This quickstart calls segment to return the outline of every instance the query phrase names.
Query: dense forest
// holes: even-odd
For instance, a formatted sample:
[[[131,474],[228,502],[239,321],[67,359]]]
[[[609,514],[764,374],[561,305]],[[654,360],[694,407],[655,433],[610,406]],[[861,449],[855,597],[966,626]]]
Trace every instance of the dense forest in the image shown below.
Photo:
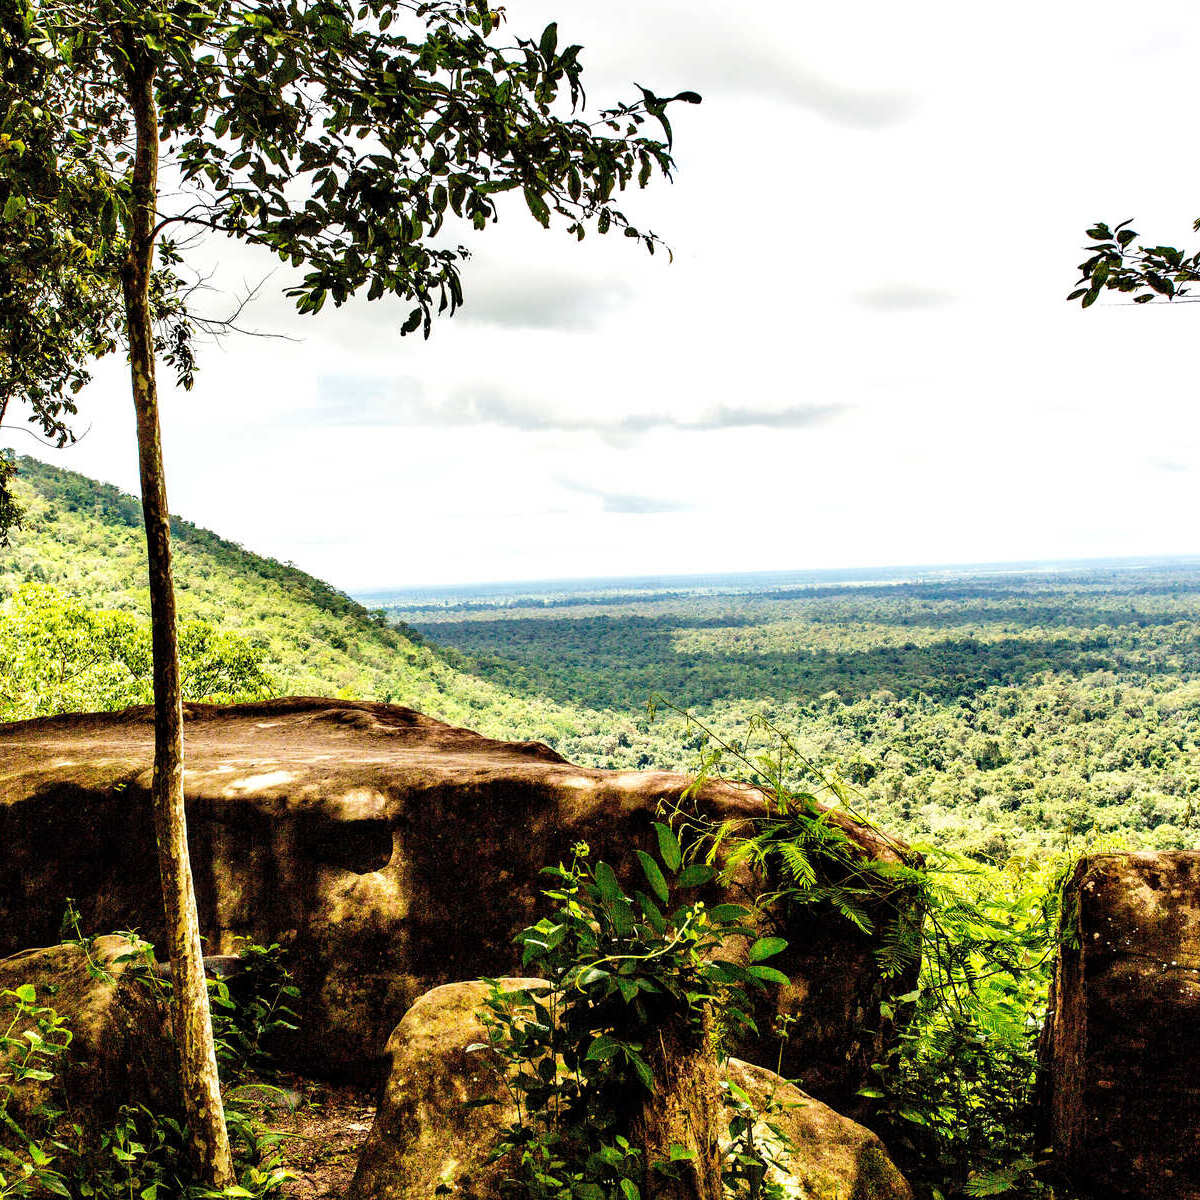
[[[655,696],[692,714],[725,741],[741,742],[756,716],[766,719],[815,761],[853,785],[862,808],[888,828],[999,860],[1020,849],[1125,839],[1144,847],[1172,848],[1196,842],[1200,718],[1200,566],[1182,563],[1132,569],[1075,570],[881,585],[818,586],[750,594],[609,598],[567,606],[458,604],[392,611],[446,650],[449,663],[518,695],[547,697],[609,723],[560,745],[569,755],[596,765],[690,765],[705,738],[674,716],[650,722],[645,707]]]
[[[514,736],[518,727],[541,728],[548,712],[552,732],[567,714],[554,705],[510,695],[487,681],[459,672],[407,630],[394,628],[343,593],[293,567],[255,554],[178,518],[173,527],[187,699],[241,699],[284,694],[313,694],[394,701],[500,736]],[[115,488],[25,457],[15,489],[26,514],[7,549],[0,550],[0,719],[17,719],[62,711],[111,708],[150,701],[149,634],[145,549],[138,501]]]

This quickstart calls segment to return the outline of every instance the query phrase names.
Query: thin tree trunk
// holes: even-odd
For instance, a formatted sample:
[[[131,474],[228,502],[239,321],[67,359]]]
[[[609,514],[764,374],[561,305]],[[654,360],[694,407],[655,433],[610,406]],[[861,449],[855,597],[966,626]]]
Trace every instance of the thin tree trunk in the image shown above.
[[[151,606],[155,716],[153,805],[169,954],[173,975],[172,1011],[185,1111],[197,1169],[204,1183],[220,1189],[236,1183],[220,1092],[187,836],[183,790],[182,702],[169,524],[155,376],[155,358],[149,294],[153,257],[157,186],[158,128],[152,68],[139,60],[138,48],[131,45],[129,84],[138,141],[133,175],[129,251],[122,275],[138,441],[143,510],[147,541]]]

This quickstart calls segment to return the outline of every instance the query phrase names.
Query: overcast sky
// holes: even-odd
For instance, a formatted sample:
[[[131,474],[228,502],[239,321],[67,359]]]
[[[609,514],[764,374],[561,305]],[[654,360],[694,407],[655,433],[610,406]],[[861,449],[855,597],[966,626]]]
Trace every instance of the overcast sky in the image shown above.
[[[478,239],[464,274],[465,309],[426,341],[398,336],[405,306],[357,303],[301,320],[275,295],[258,303],[249,320],[301,342],[238,338],[205,352],[194,392],[164,394],[167,473],[172,509],[256,551],[291,561],[345,589],[528,578],[1200,552],[1200,409],[1191,352],[1200,341],[1200,307],[1067,306],[1086,225],[1132,217],[1153,240],[1188,244],[1200,203],[1193,68],[1200,45],[1200,9],[1188,2],[1005,4],[686,0],[506,0],[511,28],[535,33],[557,17],[562,41],[580,41],[592,102],[630,94],[633,79],[663,93],[694,88],[705,102],[676,114],[678,180],[632,198],[629,210],[675,246],[674,266],[615,237],[577,244],[515,212]],[[81,401],[83,440],[65,452],[44,451],[22,433],[8,433],[11,446],[136,491],[134,427],[124,364],[106,362]],[[255,280],[261,265],[243,251],[211,247],[222,281]]]

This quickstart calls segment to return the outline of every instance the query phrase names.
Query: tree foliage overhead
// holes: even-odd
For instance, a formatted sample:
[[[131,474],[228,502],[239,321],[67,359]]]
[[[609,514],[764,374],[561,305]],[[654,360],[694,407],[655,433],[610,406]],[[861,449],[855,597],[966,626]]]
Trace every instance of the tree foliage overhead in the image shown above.
[[[1139,234],[1134,230],[1130,219],[1111,227],[1105,223],[1097,223],[1086,231],[1092,242],[1086,249],[1089,257],[1079,265],[1080,277],[1068,300],[1079,300],[1083,308],[1091,307],[1105,290],[1126,294],[1137,304],[1145,304],[1157,299],[1171,301],[1190,299],[1190,285],[1200,282],[1200,251],[1191,252],[1167,245],[1146,245],[1138,242]],[[1200,232],[1200,218],[1192,227]]]
[[[688,91],[665,99],[642,87],[638,98],[585,116],[579,44],[560,45],[555,23],[535,39],[505,36],[502,13],[481,0],[117,0],[4,0],[0,12],[0,202],[5,232],[0,248],[0,422],[13,402],[23,403],[46,438],[65,445],[90,362],[125,342],[120,282],[132,237],[134,136],[129,101],[134,79],[151,76],[166,180],[155,214],[158,264],[150,285],[157,351],[190,387],[196,337],[223,327],[199,311],[184,257],[194,235],[219,235],[262,247],[301,273],[287,291],[301,312],[315,313],[364,289],[369,299],[395,295],[410,304],[401,332],[430,331],[434,314],[454,311],[463,300],[460,271],[469,251],[448,239],[448,216],[482,230],[499,218],[503,193],[515,192],[541,226],[557,224],[576,237],[616,230],[654,250],[659,238],[637,228],[615,202],[621,190],[672,174],[670,102],[700,100]]]

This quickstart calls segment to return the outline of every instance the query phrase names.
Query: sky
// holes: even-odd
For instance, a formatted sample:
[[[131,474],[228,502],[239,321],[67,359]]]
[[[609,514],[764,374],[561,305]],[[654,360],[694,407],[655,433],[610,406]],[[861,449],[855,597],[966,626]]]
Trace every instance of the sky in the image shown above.
[[[1102,303],[1085,313],[1066,303],[1089,223],[1129,219],[1155,243],[1200,243],[1200,161],[1194,153],[1194,64],[1200,45],[1200,8],[1165,0],[1138,9],[1099,0],[979,5],[700,0],[506,0],[510,31],[535,34],[557,18],[561,42],[580,42],[590,102],[632,97],[634,80],[662,94],[693,88],[705,101],[675,113],[677,180],[628,197],[627,211],[673,245],[673,265],[620,238],[569,239],[514,211],[469,243],[464,308],[426,340],[399,337],[406,305],[359,302],[298,318],[273,274],[245,320],[275,337],[233,337],[204,349],[195,390],[175,393],[162,371],[166,465],[172,510],[251,549],[300,566],[346,590],[522,579],[1200,553],[1200,413],[1187,356],[1200,339],[1200,307]],[[0,443],[137,492],[136,446],[125,363],[110,358],[81,398],[80,441],[63,452],[42,448],[21,429],[0,430]],[[207,244],[199,262],[226,289],[259,282],[272,265],[238,246]]]

